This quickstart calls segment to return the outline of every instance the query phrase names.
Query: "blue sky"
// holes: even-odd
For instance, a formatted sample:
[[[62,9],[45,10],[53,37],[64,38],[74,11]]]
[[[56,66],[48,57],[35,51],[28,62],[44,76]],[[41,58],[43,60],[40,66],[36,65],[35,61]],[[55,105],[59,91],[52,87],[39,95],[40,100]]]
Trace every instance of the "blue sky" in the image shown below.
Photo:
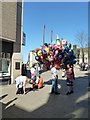
[[[26,34],[26,45],[24,46],[22,46],[23,58],[23,62],[25,63],[27,62],[27,58],[29,51],[39,47],[42,45],[42,41],[43,25],[45,25],[45,43],[50,43],[50,35],[51,29],[53,32],[53,36],[52,34],[53,42],[56,38],[57,33],[60,39],[61,38],[66,39],[69,43],[74,44],[76,44],[75,37],[78,31],[85,31],[85,33],[88,33],[88,3],[86,2],[24,2],[24,11],[23,26],[23,30]]]

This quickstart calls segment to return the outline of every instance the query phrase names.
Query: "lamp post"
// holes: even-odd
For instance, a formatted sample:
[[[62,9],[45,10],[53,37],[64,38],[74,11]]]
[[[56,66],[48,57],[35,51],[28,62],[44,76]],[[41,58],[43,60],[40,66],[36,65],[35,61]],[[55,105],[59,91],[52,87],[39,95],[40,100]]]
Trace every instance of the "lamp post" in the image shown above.
[[[51,45],[52,43],[52,35],[53,31],[51,31]]]
[[[45,42],[45,24],[43,27],[43,40],[42,38],[43,44],[42,42],[43,46]]]

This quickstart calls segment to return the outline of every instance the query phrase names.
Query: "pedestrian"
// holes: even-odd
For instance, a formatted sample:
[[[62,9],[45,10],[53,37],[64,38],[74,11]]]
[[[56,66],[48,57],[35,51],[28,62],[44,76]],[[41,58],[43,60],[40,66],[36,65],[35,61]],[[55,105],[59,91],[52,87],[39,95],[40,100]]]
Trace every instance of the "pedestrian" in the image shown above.
[[[66,76],[67,80],[66,78],[67,91],[66,95],[68,95],[74,92],[73,89],[73,84],[74,74],[73,67],[72,66],[68,64],[66,70]]]
[[[25,94],[26,84],[29,83],[30,79],[29,79],[25,76],[19,75],[21,76],[19,76],[15,79],[17,91],[16,94]]]
[[[26,64],[23,64],[22,67],[22,76],[27,76],[27,71]]]
[[[52,64],[51,69],[52,79],[52,83],[51,94],[54,93],[58,95],[59,94],[60,94],[58,91],[58,74],[56,68],[56,64],[54,67]]]
[[[43,78],[39,75],[38,85],[38,89],[39,89],[43,87]]]
[[[36,73],[35,64],[33,64],[31,68],[31,77],[32,89],[34,88],[36,79]]]

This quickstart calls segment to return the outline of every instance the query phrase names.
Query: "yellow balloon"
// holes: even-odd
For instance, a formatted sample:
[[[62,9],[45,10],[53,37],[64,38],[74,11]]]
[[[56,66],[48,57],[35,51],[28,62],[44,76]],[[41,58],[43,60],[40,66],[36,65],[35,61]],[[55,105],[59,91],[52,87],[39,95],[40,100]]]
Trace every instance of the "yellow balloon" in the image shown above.
[[[37,53],[38,56],[42,56],[42,51],[40,49]]]
[[[50,55],[49,54],[48,59],[50,59]]]
[[[50,52],[49,48],[47,47],[43,49],[46,50],[47,54],[51,53]]]

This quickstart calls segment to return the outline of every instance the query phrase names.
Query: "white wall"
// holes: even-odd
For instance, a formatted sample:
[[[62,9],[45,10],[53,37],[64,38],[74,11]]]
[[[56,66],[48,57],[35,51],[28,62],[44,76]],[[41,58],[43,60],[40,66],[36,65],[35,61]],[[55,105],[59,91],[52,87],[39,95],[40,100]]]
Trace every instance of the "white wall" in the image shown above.
[[[31,68],[33,63],[37,63],[37,61],[35,59],[36,53],[32,52],[30,52],[30,66]]]
[[[11,84],[15,83],[15,78],[21,74],[22,60],[22,54],[20,53],[13,53],[12,58],[12,62],[11,75]],[[15,68],[15,64],[16,62],[20,62],[20,70],[16,70]]]

